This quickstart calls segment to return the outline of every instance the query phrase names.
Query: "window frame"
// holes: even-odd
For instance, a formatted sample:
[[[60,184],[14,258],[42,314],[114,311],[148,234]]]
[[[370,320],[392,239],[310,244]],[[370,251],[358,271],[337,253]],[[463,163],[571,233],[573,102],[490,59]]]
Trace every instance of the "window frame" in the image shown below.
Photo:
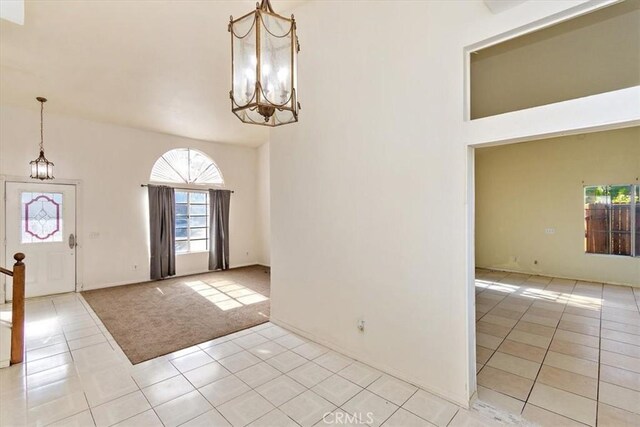
[[[176,198],[175,205],[176,210],[174,231],[175,235],[175,244],[174,246],[176,255],[183,255],[209,252],[210,244],[209,238],[210,218],[209,194],[208,190],[190,189],[175,189]],[[205,250],[191,250],[191,241],[205,241]],[[192,238],[192,229],[205,229],[205,238]],[[190,220],[192,217],[205,218],[205,226],[193,226]],[[205,198],[205,202],[192,202],[191,193],[204,194]],[[191,213],[191,206],[205,206],[205,215]],[[178,242],[186,242],[187,247],[187,251],[178,251]],[[186,193],[186,202],[178,202],[178,193]],[[186,229],[186,238],[178,238],[178,229]],[[180,204],[186,206],[186,214],[178,214],[178,208]],[[178,226],[178,219],[186,219],[186,226]]]
[[[582,211],[585,221],[585,225],[583,226],[584,238],[587,239],[587,233],[585,212],[586,208],[586,192],[587,188],[600,187],[610,188],[613,187],[630,187],[629,218],[630,226],[630,254],[605,253],[593,252],[589,252],[585,241],[584,252],[587,255],[611,256],[640,258],[640,251],[636,250],[638,234],[640,234],[640,228],[637,227],[637,223],[636,214],[638,202],[636,202],[636,196],[640,191],[640,184],[599,184],[583,185],[582,194],[582,200],[583,206]],[[610,242],[612,238],[611,216],[609,216],[608,233],[608,238]],[[615,204],[609,203],[609,207]],[[609,247],[609,251],[611,251],[611,244]]]

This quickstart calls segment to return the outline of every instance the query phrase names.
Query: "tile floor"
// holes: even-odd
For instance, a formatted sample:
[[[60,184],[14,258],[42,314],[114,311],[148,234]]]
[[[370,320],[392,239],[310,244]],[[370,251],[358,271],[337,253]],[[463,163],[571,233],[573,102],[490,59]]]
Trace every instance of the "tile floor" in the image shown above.
[[[376,426],[489,426],[497,423],[479,412],[462,409],[421,389],[380,372],[269,323],[189,348],[133,366],[82,297],[76,293],[30,300],[26,304],[26,363],[0,370],[0,426],[42,425],[71,426],[222,426],[309,426],[321,424],[354,425],[365,423]],[[3,305],[0,311],[10,310],[10,305]]]
[[[640,289],[554,278],[483,270],[477,270],[476,275],[476,299],[477,377],[479,399],[543,425],[640,426]]]

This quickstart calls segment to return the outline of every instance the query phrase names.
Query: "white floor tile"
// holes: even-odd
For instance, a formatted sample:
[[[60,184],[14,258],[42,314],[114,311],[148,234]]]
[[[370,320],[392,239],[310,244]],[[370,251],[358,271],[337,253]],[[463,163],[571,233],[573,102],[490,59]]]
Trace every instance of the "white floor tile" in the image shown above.
[[[400,407],[387,421],[383,423],[383,426],[388,427],[430,427],[434,425],[410,412]]]
[[[243,351],[243,348],[231,341],[226,341],[228,342],[219,343],[204,349],[204,351],[208,354],[215,359],[219,360],[240,352]]]
[[[403,404],[419,389],[418,388],[410,384],[388,375],[383,375],[369,386],[366,388],[370,391],[397,405],[401,406]]]
[[[95,423],[97,427],[107,427],[127,419],[143,412],[151,408],[145,397],[139,390],[135,392],[124,396],[91,409]]]
[[[223,365],[227,369],[231,372],[234,373],[247,368],[260,362],[262,360],[247,351],[243,351],[233,355],[219,360],[219,363]]]
[[[455,405],[425,391],[419,389],[402,407],[433,424],[440,426],[446,426],[451,420],[459,408]]]
[[[70,352],[65,352],[57,355],[33,361],[26,363],[26,374],[32,374],[70,363],[73,363],[73,359]],[[1,371],[5,369],[0,370]]]
[[[236,373],[236,376],[252,388],[255,388],[283,374],[276,369],[264,362],[262,362],[257,364]]]
[[[52,427],[86,427],[95,426],[93,418],[89,410],[86,410],[77,414],[54,423],[49,425]]]
[[[44,386],[68,378],[77,376],[77,372],[74,365],[72,363],[63,365],[47,370],[28,375],[25,377],[27,389],[30,389]]]
[[[355,362],[353,360],[334,351],[330,351],[318,357],[313,360],[317,364],[335,373],[341,370]]]
[[[297,382],[287,376],[282,375],[256,388],[256,391],[277,407],[306,391],[306,388]]]
[[[307,342],[307,340],[294,334],[288,333],[282,336],[275,339],[274,341],[285,348],[290,349],[297,347]]]
[[[70,350],[74,350],[108,341],[107,340],[104,335],[101,333],[84,337],[69,341],[68,340],[68,345]]]
[[[174,427],[184,423],[212,409],[212,407],[202,395],[197,391],[193,391],[156,407],[155,411],[161,420],[165,427]]]
[[[29,424],[42,425],[46,425],[66,418],[84,411],[88,408],[87,401],[83,392],[76,392],[48,402],[42,405],[34,407],[28,410],[27,419]]]
[[[274,409],[274,406],[256,392],[252,390],[217,407],[220,413],[234,426],[244,426],[256,420]]]
[[[148,410],[144,412],[127,419],[115,425],[114,427],[164,427],[161,421],[157,415],[154,410]]]
[[[261,344],[268,342],[268,339],[261,335],[256,333],[250,333],[235,339],[234,338],[233,343],[245,349],[248,349]]]
[[[382,375],[382,373],[368,366],[358,362],[355,362],[337,373],[339,375],[362,387],[366,388],[367,387],[376,380]]]
[[[161,404],[169,401],[195,390],[190,382],[181,375],[179,375],[157,383],[143,389],[142,391],[149,402],[151,406],[155,407]]]
[[[180,373],[168,360],[162,360],[158,363],[152,364],[145,368],[136,370],[132,373],[132,377],[140,388],[144,388],[156,383],[180,374]]]
[[[219,379],[223,378],[231,374],[229,371],[217,362],[213,362],[184,373],[184,375],[195,388],[200,388]]]
[[[379,426],[391,416],[398,408],[398,406],[366,390],[364,390],[358,394],[342,406],[343,410],[348,413],[358,415],[361,417],[368,417],[372,420],[369,424],[373,426]]]
[[[336,409],[336,406],[312,391],[309,390],[284,404],[279,408],[296,422],[304,427],[311,426],[315,424],[321,420],[325,414],[329,413]]]
[[[270,327],[258,330],[256,332],[265,337],[271,340],[273,340],[285,335],[288,333],[286,330],[278,326],[274,325],[270,326]]]
[[[268,341],[258,345],[249,349],[250,352],[261,359],[266,360],[271,358],[286,351],[286,348],[272,341]]]
[[[312,362],[308,362],[303,365],[291,371],[287,374],[292,378],[306,387],[311,388],[333,374],[326,369]]]
[[[227,427],[232,425],[215,409],[213,409],[191,420],[186,423],[181,425],[181,427]]]
[[[312,388],[313,391],[330,402],[337,406],[341,406],[361,391],[363,390],[361,387],[349,381],[338,375],[334,375],[324,380]]]
[[[201,393],[210,403],[216,407],[232,399],[241,395],[250,390],[250,387],[236,377],[232,375],[219,380],[205,386],[199,389]]]
[[[67,395],[83,391],[83,386],[79,377],[74,376],[40,387],[28,389],[26,394],[29,408],[44,404],[53,400],[58,399]]]
[[[201,350],[199,350],[183,356],[172,359],[171,362],[179,371],[183,373],[207,364],[213,362],[213,360],[208,354]]]
[[[290,418],[283,412],[278,409],[274,409],[274,410],[263,416],[257,420],[248,425],[251,427],[298,427],[299,425]]]
[[[306,363],[308,360],[299,355],[290,351],[287,351],[282,353],[267,360],[266,362],[280,371],[286,373]]]
[[[98,406],[109,401],[138,390],[138,387],[129,374],[128,370],[117,367],[90,374],[82,375],[81,378],[82,385],[90,405],[92,407]]]
[[[328,352],[329,350],[328,348],[312,342],[308,342],[292,349],[292,351],[308,359],[308,360],[312,360]]]

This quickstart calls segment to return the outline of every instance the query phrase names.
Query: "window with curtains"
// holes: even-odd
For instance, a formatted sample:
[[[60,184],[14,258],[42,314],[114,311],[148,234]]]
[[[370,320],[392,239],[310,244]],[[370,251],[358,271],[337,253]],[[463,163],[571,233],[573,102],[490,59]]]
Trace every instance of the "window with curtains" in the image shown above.
[[[176,254],[182,254],[196,252],[203,252],[209,250],[209,197],[208,192],[202,191],[190,191],[176,190],[175,195],[176,212],[175,231],[175,242]]]
[[[585,236],[585,253],[631,256],[640,257],[640,185],[602,185],[600,186],[588,186],[584,188]]]
[[[175,193],[175,248],[176,254],[184,254],[198,252],[205,252],[209,250],[209,195],[207,191],[195,189],[199,186],[213,187],[224,186],[224,181],[221,171],[212,159],[205,154],[197,150],[189,148],[179,148],[167,151],[154,164],[150,177],[151,182],[166,184],[188,184],[188,187],[196,187],[192,190],[176,188]]]

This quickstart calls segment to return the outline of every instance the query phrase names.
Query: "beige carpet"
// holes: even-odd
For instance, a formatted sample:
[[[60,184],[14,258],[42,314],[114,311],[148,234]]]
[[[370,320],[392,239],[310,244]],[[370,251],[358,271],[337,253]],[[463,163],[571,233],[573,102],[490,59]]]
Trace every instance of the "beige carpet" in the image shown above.
[[[260,266],[251,266],[224,271],[108,288],[83,292],[82,294],[130,360],[134,364],[266,322],[269,318],[270,306],[270,277],[268,268]]]

